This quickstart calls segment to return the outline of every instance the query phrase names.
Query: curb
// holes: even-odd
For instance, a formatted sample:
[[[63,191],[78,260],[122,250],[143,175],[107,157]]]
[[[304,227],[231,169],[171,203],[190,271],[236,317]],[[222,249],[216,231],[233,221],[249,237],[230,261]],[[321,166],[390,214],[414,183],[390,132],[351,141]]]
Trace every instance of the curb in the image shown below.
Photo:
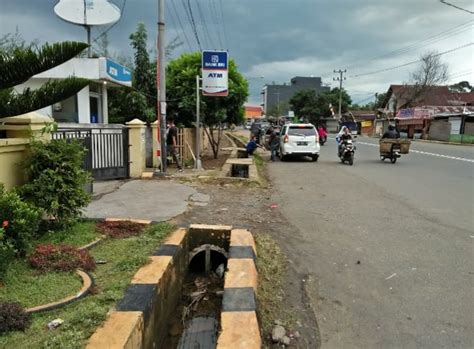
[[[91,274],[88,273],[77,268],[76,273],[82,278],[83,286],[79,292],[76,295],[65,298],[56,302],[49,303],[26,309],[25,311],[29,313],[38,313],[58,309],[70,304],[86,296],[90,292],[91,288],[95,286],[95,281]]]
[[[224,291],[221,315],[221,326],[222,330],[218,338],[217,349],[256,349],[261,348],[262,343],[259,326],[256,313],[257,271],[255,261],[257,255],[255,243],[250,231],[241,229],[232,229],[229,251],[230,256],[227,266],[228,270],[225,275]]]

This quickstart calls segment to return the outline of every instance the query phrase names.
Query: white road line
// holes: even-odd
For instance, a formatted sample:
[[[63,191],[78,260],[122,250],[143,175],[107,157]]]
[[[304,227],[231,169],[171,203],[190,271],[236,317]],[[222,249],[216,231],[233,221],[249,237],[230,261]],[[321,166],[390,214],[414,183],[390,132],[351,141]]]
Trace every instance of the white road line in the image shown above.
[[[410,153],[415,153],[425,155],[434,156],[448,159],[461,161],[465,162],[474,163],[474,159],[471,159],[453,156],[446,155],[416,150],[410,150]],[[380,146],[378,144],[368,143],[366,142],[356,141],[356,145],[358,144],[370,146],[379,148],[378,147]],[[330,138],[333,139],[334,141],[334,138]]]

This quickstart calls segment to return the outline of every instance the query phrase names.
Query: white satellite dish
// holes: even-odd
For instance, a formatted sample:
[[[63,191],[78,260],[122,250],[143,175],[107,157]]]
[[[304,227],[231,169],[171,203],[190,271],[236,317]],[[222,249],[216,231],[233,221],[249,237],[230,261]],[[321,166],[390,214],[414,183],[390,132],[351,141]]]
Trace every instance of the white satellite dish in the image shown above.
[[[57,16],[66,21],[75,24],[85,26],[95,26],[106,25],[114,23],[120,19],[121,13],[120,9],[115,5],[106,0],[60,0],[54,8],[54,10]]]

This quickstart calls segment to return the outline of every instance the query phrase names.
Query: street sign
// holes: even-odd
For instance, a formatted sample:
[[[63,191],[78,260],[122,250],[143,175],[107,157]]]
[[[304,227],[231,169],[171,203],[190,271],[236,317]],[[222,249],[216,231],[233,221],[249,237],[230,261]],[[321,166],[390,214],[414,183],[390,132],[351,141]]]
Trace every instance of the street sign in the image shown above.
[[[228,55],[227,51],[202,51],[202,93],[206,96],[228,96]]]

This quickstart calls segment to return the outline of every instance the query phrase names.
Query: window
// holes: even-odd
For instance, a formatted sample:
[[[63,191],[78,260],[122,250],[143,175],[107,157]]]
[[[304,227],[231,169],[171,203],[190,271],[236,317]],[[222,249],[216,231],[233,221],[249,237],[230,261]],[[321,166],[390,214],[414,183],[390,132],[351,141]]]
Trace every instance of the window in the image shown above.
[[[288,131],[288,135],[293,135],[302,136],[300,135],[309,136],[315,136],[316,132],[314,127],[310,126],[301,126],[303,127],[295,126],[290,126],[289,130]]]

